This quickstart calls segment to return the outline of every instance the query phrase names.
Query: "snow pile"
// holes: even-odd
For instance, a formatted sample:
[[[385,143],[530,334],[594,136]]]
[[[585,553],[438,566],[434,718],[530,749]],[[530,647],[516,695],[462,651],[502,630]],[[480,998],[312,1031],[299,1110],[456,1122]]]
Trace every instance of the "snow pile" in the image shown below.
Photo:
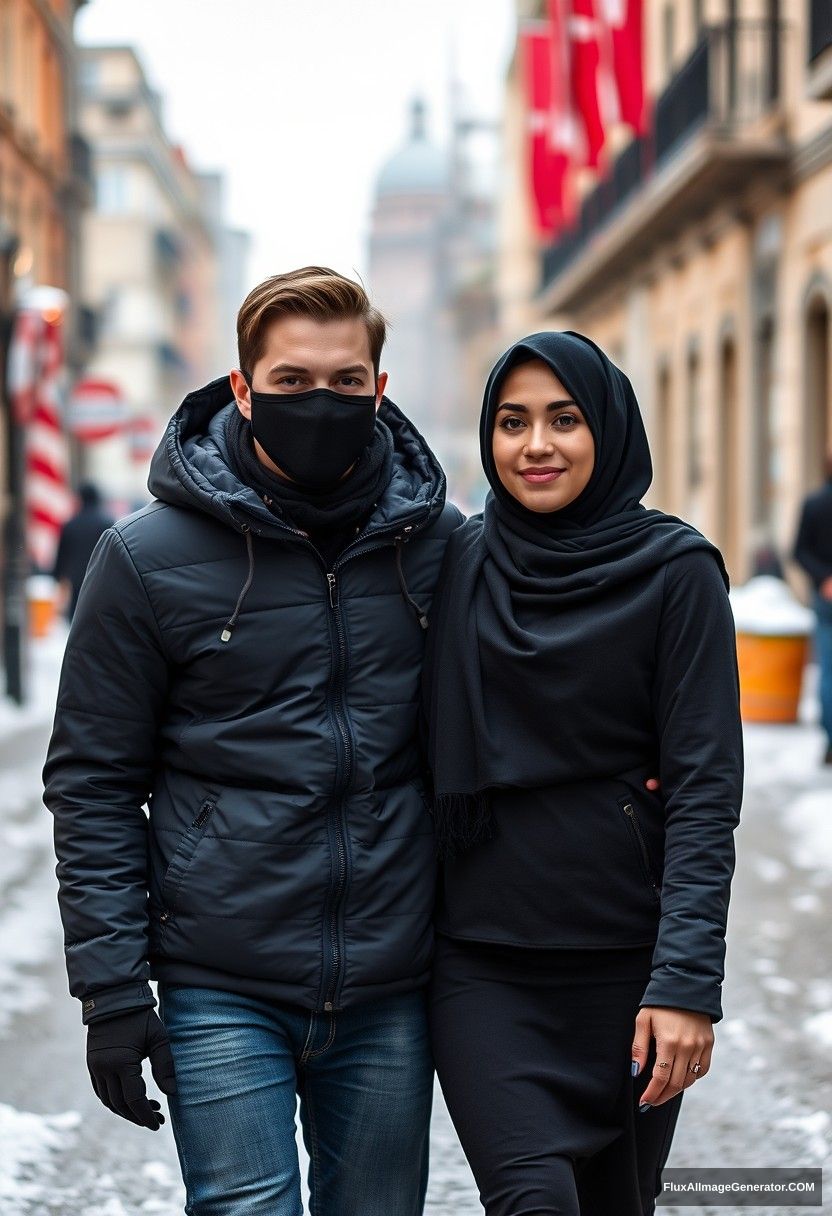
[[[785,581],[772,576],[758,576],[730,592],[730,600],[734,615],[737,632],[765,636],[806,636],[812,631],[814,623],[813,613],[797,601]]]
[[[0,1103],[0,1208],[5,1216],[26,1216],[33,1211],[44,1210],[33,1205],[47,1201],[49,1193],[48,1177],[54,1172],[56,1155],[67,1148],[67,1133],[77,1128],[81,1121],[80,1114],[74,1110],[48,1117],[20,1111]]]

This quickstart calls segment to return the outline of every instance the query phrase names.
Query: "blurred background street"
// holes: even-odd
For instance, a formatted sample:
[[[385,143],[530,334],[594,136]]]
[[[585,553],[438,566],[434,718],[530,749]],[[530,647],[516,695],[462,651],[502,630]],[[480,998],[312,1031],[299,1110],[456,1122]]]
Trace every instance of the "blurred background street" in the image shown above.
[[[416,6],[380,0],[286,2],[154,0],[0,0],[0,1213],[4,1216],[131,1216],[182,1211],[183,1195],[169,1124],[155,1135],[114,1120],[89,1087],[78,1004],[67,995],[50,817],[41,804],[40,777],[77,573],[66,552],[67,520],[87,535],[146,503],[149,459],[183,395],[236,367],[235,316],[244,295],[265,276],[316,263],[361,279],[392,325],[381,367],[390,373],[388,394],[413,420],[447,468],[450,497],[467,512],[480,511],[485,491],[476,431],[484,382],[500,351],[527,332],[569,328],[591,336],[632,379],[649,434],[655,477],[645,503],[690,520],[722,549],[732,581],[746,727],[747,783],[729,928],[728,976],[712,1074],[687,1095],[669,1164],[793,1166],[828,1162],[832,1138],[832,729],[820,716],[820,667],[832,663],[832,625],[817,627],[832,598],[832,570],[797,541],[805,500],[832,481],[832,0],[423,0]],[[437,1089],[428,1211],[453,1216],[482,1210]]]

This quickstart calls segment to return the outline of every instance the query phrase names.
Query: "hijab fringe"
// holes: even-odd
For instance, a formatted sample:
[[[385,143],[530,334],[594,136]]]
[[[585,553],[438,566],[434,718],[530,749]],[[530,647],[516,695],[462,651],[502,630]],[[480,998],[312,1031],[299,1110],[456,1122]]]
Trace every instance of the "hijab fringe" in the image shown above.
[[[443,795],[434,799],[433,814],[438,853],[443,859],[453,859],[459,851],[468,849],[474,844],[493,838],[495,825],[489,792],[485,790],[473,794],[461,793]]]

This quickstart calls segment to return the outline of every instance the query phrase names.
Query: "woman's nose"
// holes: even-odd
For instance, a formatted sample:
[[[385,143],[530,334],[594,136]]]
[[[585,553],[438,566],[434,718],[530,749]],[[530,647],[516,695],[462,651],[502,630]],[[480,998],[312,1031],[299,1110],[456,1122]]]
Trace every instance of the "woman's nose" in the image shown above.
[[[528,436],[526,444],[526,449],[530,454],[543,453],[548,453],[554,451],[554,444],[551,434],[546,427],[532,427]]]

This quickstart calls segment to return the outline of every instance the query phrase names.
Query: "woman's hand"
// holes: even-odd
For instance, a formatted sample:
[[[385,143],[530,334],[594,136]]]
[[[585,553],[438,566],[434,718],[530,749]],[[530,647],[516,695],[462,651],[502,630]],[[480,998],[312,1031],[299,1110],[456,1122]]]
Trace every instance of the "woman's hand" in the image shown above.
[[[677,1008],[643,1006],[637,1015],[632,1050],[632,1058],[642,1070],[648,1057],[651,1038],[656,1039],[656,1060],[651,1079],[641,1097],[640,1109],[664,1103],[705,1075],[709,1069],[714,1040],[712,1021],[708,1014]],[[690,1071],[697,1062],[700,1066],[697,1072]]]

